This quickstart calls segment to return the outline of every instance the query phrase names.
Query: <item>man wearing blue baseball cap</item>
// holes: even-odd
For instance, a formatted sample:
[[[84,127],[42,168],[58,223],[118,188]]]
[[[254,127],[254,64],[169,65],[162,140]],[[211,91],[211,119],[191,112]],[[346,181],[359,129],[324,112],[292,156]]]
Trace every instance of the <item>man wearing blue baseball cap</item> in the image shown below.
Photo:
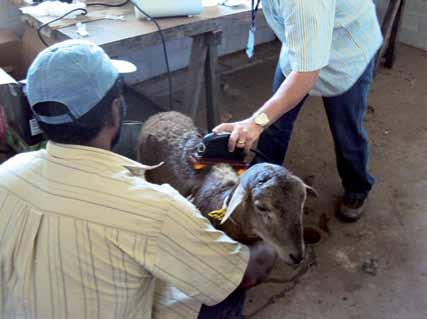
[[[154,185],[145,181],[144,172],[152,168],[111,152],[112,147],[118,138],[126,106],[121,93],[121,73],[135,70],[134,66],[128,62],[111,60],[101,48],[87,41],[70,40],[49,47],[40,53],[28,70],[26,92],[30,106],[48,140],[47,149],[17,155],[0,166],[0,318],[148,318],[217,318],[214,311],[234,311],[236,306],[242,308],[240,288],[250,287],[266,277],[274,262],[276,254],[262,244],[246,247],[230,239],[222,232],[214,229],[195,207],[168,185]],[[207,307],[200,313],[201,305],[219,304],[219,308]],[[229,303],[219,303],[227,297]]]

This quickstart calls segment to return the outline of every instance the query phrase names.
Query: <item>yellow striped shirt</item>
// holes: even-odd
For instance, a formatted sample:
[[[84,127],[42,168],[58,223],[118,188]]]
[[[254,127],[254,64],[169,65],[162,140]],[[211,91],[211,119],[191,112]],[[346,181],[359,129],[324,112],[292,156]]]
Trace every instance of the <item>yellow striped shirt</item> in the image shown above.
[[[325,96],[335,96],[345,92],[356,82],[382,44],[382,36],[376,13],[374,4],[372,0],[262,0],[264,14],[269,24],[282,43],[282,48],[280,56],[280,66],[285,76],[289,75],[292,71],[301,72],[320,70],[319,78],[310,94]]]
[[[239,285],[248,262],[249,254],[248,248],[233,241],[223,233],[213,228],[195,207],[168,185],[154,185],[144,181],[144,172],[148,167],[107,151],[88,147],[56,144],[49,141],[46,150],[17,155],[0,166],[0,318],[52,318],[140,318],[185,319],[196,318],[202,303],[210,305],[218,303],[226,297]]]

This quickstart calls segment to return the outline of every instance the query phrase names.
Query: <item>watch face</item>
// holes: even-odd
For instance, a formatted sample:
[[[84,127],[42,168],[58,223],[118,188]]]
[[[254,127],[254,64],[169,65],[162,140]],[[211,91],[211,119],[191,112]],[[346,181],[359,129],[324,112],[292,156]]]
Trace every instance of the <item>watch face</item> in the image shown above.
[[[268,117],[265,113],[262,113],[258,115],[255,119],[255,123],[262,126],[266,126],[269,122],[269,118]]]

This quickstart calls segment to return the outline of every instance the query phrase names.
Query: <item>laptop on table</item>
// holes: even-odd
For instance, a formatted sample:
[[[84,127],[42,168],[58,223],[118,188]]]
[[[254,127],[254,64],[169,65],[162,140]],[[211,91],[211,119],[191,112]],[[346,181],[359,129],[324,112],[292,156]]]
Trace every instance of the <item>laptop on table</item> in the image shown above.
[[[180,16],[192,16],[200,14],[203,11],[202,0],[136,0],[136,2],[140,7],[144,11],[152,17],[155,18],[169,17]],[[142,18],[147,19],[136,7],[135,10],[137,18]]]

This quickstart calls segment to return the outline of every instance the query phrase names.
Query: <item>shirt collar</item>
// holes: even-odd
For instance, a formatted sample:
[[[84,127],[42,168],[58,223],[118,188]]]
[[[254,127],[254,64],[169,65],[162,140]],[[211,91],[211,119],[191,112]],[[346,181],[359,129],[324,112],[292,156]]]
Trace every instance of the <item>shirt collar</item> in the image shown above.
[[[164,164],[162,162],[153,166],[145,165],[107,150],[98,148],[79,145],[61,144],[50,141],[47,142],[46,150],[49,156],[66,160],[87,160],[99,162],[107,166],[114,167],[121,167],[127,169],[132,174],[136,176],[144,176],[145,171],[154,169]]]

